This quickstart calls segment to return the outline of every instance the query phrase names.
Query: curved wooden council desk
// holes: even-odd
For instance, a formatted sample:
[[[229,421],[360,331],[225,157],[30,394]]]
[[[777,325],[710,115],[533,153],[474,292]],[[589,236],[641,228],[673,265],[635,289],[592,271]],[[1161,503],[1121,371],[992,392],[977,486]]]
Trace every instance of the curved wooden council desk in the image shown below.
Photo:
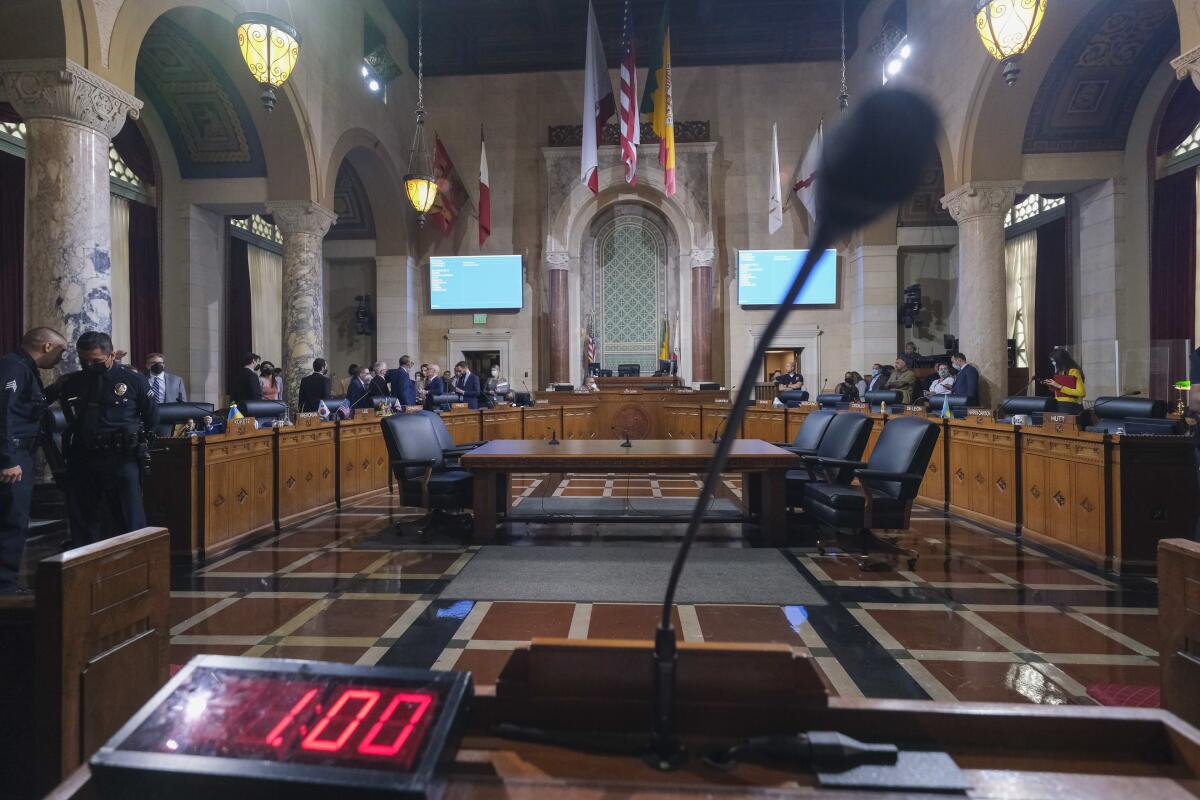
[[[556,392],[539,394],[538,409],[546,406],[539,401],[546,400],[550,406],[560,406],[566,411],[577,405],[590,405],[595,407],[593,430],[597,439],[621,438],[626,430],[633,439],[667,439],[667,406],[681,402],[696,405],[729,398],[728,392],[716,391],[618,389],[589,393],[572,393]]]
[[[514,472],[544,472],[554,474],[578,472],[649,473],[694,473],[706,470],[718,446],[707,439],[694,441],[650,439],[633,441],[628,449],[616,440],[564,440],[554,446],[543,440],[502,440],[492,441],[462,456],[461,465],[474,474],[474,542],[485,543],[492,539],[498,522],[496,508],[502,507],[506,515],[511,509],[510,475]],[[798,467],[800,458],[790,452],[759,440],[736,440],[728,458],[727,472],[741,472],[750,478],[744,485],[748,511],[757,515],[768,543],[782,543],[786,527],[785,474],[787,469]]]

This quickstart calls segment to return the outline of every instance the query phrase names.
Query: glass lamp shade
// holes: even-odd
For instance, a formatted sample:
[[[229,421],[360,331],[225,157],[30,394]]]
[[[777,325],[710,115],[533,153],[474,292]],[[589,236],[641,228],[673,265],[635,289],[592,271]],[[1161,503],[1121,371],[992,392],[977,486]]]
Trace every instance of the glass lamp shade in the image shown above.
[[[235,18],[239,49],[252,76],[264,88],[263,101],[268,110],[272,109],[275,103],[274,89],[283,85],[294,70],[298,61],[301,37],[294,27],[280,19],[266,14],[256,13],[246,13]]]
[[[990,54],[1004,65],[1004,78],[1009,85],[1015,84],[1019,70],[1016,64],[1021,55],[1027,51],[1038,31],[1044,17],[1047,0],[976,0],[976,27],[984,46]]]
[[[409,174],[404,177],[404,184],[408,200],[414,209],[421,214],[427,213],[432,207],[436,198],[438,189],[435,178],[429,175],[415,174]]]

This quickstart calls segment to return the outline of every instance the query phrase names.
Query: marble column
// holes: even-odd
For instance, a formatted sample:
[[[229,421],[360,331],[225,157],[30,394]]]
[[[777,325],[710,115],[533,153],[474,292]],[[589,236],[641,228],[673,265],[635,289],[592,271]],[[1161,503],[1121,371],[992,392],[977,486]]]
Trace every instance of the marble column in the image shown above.
[[[901,347],[898,341],[897,313],[899,273],[897,258],[898,246],[894,244],[878,245],[857,244],[849,249],[846,260],[851,277],[851,284],[858,287],[858,292],[852,292],[849,301],[851,340],[849,368],[865,374],[874,362],[891,365]]]
[[[551,252],[546,255],[546,265],[548,272],[548,290],[550,349],[550,381],[556,383],[570,383],[570,321],[569,284],[569,255],[564,252]]]
[[[25,263],[25,327],[47,326],[61,331],[72,344],[84,331],[95,330],[112,333],[109,180],[109,144],[130,116],[137,118],[142,102],[81,66],[63,58],[0,62],[0,70],[10,103],[23,118],[27,128],[24,253]],[[59,371],[73,371],[78,365],[73,346]],[[118,349],[129,349],[130,342],[115,342]]]
[[[1007,325],[1006,306],[1007,296],[1004,247],[1005,243],[1003,220],[1022,184],[1015,182],[979,181],[964,185],[948,193],[941,201],[959,226],[958,335],[961,350],[980,372],[980,404],[995,407],[1007,394]]]
[[[313,202],[269,202],[266,209],[273,217],[283,236],[283,278],[282,282],[283,358],[285,388],[288,404],[296,406],[300,379],[311,372],[312,360],[324,355],[322,245],[324,235],[336,219],[336,214]]]
[[[693,382],[712,381],[712,328],[713,306],[713,273],[714,251],[710,249],[692,250],[691,259],[692,305],[691,328],[692,378]]]

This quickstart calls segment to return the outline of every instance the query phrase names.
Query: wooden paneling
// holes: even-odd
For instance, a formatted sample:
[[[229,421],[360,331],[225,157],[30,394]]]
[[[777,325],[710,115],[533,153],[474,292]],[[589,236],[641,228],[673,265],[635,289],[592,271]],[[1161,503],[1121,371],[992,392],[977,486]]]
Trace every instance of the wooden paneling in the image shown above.
[[[1111,503],[1113,568],[1123,572],[1154,572],[1157,544],[1161,539],[1190,535],[1198,512],[1198,496],[1191,479],[1195,469],[1193,451],[1188,442],[1166,440],[1156,437],[1114,436],[1111,447]]]
[[[37,677],[36,682],[38,769],[43,792],[53,787],[97,750],[168,678],[170,548],[168,532],[161,528],[147,528],[45,559],[38,566],[36,596]]]
[[[701,438],[712,439],[719,435],[723,436],[727,433],[726,426],[731,410],[731,406],[727,404],[706,404],[701,407]],[[734,431],[732,435],[737,436],[738,432]]]
[[[271,428],[254,429],[250,419],[241,424],[232,420],[227,434],[205,436],[202,441],[203,493],[204,505],[202,528],[202,558],[208,558],[229,548],[251,535],[274,527],[274,432]]]
[[[787,409],[786,420],[785,440],[790,443],[794,440],[800,429],[810,413],[818,410],[819,406],[815,403],[805,403],[793,408]]]
[[[522,438],[527,439],[551,439],[553,435],[558,438],[562,438],[562,406],[541,405],[523,409]]]
[[[1159,612],[1162,707],[1182,717],[1194,725],[1200,726],[1200,543],[1183,539],[1166,539],[1158,542]]]
[[[989,417],[969,417],[961,420],[952,420],[947,423],[948,432],[949,506],[952,511],[1001,527],[1015,529],[1018,519],[1017,433],[1012,426],[997,424]]]
[[[665,439],[667,429],[665,408],[669,405],[693,404],[698,405],[728,398],[729,393],[720,391],[681,391],[604,390],[594,393],[549,392],[539,395],[539,403],[544,398],[551,405],[567,407],[575,405],[595,406],[595,430],[597,439],[621,438],[621,433],[627,430],[633,439]]]
[[[336,425],[331,422],[322,422],[314,416],[303,416],[297,420],[295,427],[279,429],[276,439],[276,490],[277,504],[276,523],[277,527],[306,515],[330,508],[336,502]]]
[[[579,406],[562,406],[563,428],[562,439],[591,439],[598,438],[599,433],[596,429],[596,405],[583,405]]]
[[[701,408],[697,405],[668,405],[663,409],[666,416],[666,434],[668,438],[677,439],[695,439],[701,436]]]
[[[948,446],[948,426],[940,420],[936,423],[940,428],[939,437],[932,454],[916,499],[917,503],[934,508],[943,509],[947,507],[948,487],[947,458]]]
[[[203,549],[203,470],[202,465],[203,437],[174,439],[157,439],[151,447],[151,469],[143,482],[143,499],[147,520],[151,525],[165,527],[170,531],[172,555],[187,560],[200,559]]]
[[[786,436],[786,409],[756,406],[746,410],[742,426],[742,438],[755,439],[778,443],[784,441]]]
[[[368,493],[388,487],[388,458],[378,416],[372,410],[355,415],[355,419],[339,421],[337,434],[338,474],[338,500],[339,504]]]
[[[462,444],[482,441],[484,438],[481,427],[481,411],[457,410],[442,413],[441,417],[456,444]],[[518,438],[515,434],[512,438]]]
[[[1021,431],[1022,498],[1028,507],[1023,519],[1022,532],[1034,538],[1043,538],[1103,565],[1110,563],[1107,532],[1108,500],[1106,469],[1108,446],[1103,435],[1065,429],[1024,427]]]
[[[482,411],[482,436],[477,440],[488,441],[499,439],[517,439],[522,438],[522,409],[509,407]]]

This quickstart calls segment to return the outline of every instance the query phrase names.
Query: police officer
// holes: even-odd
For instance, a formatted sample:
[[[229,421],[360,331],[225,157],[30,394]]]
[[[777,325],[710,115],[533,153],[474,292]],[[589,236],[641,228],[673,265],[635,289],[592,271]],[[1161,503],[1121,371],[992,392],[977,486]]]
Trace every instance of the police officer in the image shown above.
[[[69,374],[62,379],[59,391],[67,426],[64,442],[68,490],[67,504],[73,547],[103,540],[101,506],[107,506],[121,534],[146,526],[141,490],[140,459],[145,454],[147,439],[157,423],[157,403],[147,380],[136,371],[115,361],[111,338],[107,333],[90,331],[81,335],[76,345],[81,371]]]
[[[50,369],[61,362],[67,346],[66,338],[50,328],[39,327],[24,333],[18,351],[0,357],[0,594],[23,593],[17,582],[28,527],[34,480],[33,454],[47,400],[38,369]]]

